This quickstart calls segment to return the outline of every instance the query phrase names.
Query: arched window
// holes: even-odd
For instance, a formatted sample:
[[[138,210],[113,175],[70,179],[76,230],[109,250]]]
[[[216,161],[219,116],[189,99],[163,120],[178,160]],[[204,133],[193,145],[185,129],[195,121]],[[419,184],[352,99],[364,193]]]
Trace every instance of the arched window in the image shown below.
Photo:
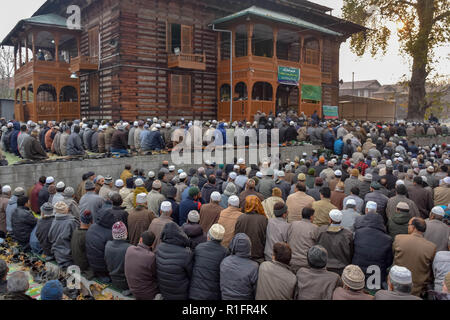
[[[36,59],[36,60],[45,61],[55,61],[55,41],[52,33],[46,31],[42,31],[37,34],[35,41]]]
[[[247,29],[247,25],[240,25],[236,27],[235,36],[235,53],[236,57],[240,57],[247,56],[248,54],[248,40]]]
[[[78,102],[78,93],[76,89],[74,87],[70,86],[66,86],[61,89],[59,98],[60,102]]]
[[[34,101],[33,86],[34,85],[30,84],[27,89],[28,95],[28,100],[29,102],[33,102]]]
[[[235,96],[237,100],[246,100],[248,99],[247,86],[244,82],[240,82],[236,84],[235,89]]]
[[[230,85],[228,84],[223,84],[220,89],[220,101],[222,102],[231,100],[230,99]]]
[[[41,85],[40,85],[37,91],[37,95],[36,100],[38,102],[47,102],[56,101],[56,91],[55,87],[49,84],[43,84]]]
[[[299,34],[291,30],[281,29],[278,31],[277,42],[277,59],[299,62],[300,58],[300,45]]]
[[[272,101],[273,93],[272,85],[270,83],[264,82],[258,82],[254,84],[252,92],[252,98],[253,100]]]
[[[21,96],[22,104],[26,104],[27,100],[26,92],[26,88],[24,86],[21,90]]]
[[[253,55],[257,56],[268,57],[273,57],[273,32],[271,27],[267,25],[259,24],[255,24],[254,27],[252,41],[252,47]]]

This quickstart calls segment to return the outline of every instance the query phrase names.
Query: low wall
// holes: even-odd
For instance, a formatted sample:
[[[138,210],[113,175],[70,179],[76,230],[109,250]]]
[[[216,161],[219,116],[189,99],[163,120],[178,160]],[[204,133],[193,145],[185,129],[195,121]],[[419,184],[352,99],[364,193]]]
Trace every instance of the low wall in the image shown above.
[[[151,170],[158,170],[165,159],[172,163],[170,154],[160,154],[162,155],[141,156],[126,158],[119,158],[117,159],[111,158],[48,163],[41,163],[4,167],[0,167],[0,185],[10,185],[13,189],[20,186],[27,188],[31,187],[41,176],[53,176],[56,181],[64,181],[66,185],[76,188],[81,180],[82,175],[89,171],[93,171],[99,175],[111,175],[114,179],[118,179],[126,164],[130,164],[134,168],[143,168],[147,174]],[[283,160],[289,159],[293,160],[297,156],[301,156],[304,151],[310,156],[314,149],[320,149],[320,146],[306,145],[302,146],[286,147],[280,149],[280,159]],[[438,137],[434,138],[420,137],[413,139],[419,147],[434,144],[450,143],[450,136],[448,137]],[[190,168],[199,168],[201,164],[189,164],[184,164],[176,165],[177,170],[181,168],[186,171]],[[248,150],[246,150],[246,158],[248,162],[249,157]],[[268,150],[269,155],[271,150]]]

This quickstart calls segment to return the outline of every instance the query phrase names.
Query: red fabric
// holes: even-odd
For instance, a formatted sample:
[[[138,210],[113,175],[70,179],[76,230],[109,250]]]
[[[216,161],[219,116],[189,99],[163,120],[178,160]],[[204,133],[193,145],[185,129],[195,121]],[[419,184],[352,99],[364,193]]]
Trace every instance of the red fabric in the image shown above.
[[[368,166],[367,164],[363,162],[359,162],[356,167],[357,168],[361,167],[359,168],[361,168],[361,173],[364,177],[365,174],[365,170],[369,167]]]
[[[30,199],[32,211],[36,213],[39,213],[40,211],[38,197],[38,195],[40,191],[43,187],[43,183],[42,185],[39,181],[38,183],[36,183],[31,192],[31,199]]]

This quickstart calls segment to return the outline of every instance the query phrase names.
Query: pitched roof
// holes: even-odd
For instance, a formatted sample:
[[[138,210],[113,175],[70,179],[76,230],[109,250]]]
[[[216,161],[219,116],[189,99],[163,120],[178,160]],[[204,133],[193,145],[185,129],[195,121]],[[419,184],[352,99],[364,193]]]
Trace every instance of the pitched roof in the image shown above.
[[[354,89],[364,89],[374,85],[374,86],[379,87],[381,87],[381,84],[376,80],[367,80],[363,81],[354,81]],[[352,89],[353,82],[344,82],[340,87],[339,89],[342,90],[347,90]]]
[[[20,20],[4,39],[1,43],[1,45],[13,45],[12,38],[17,32],[21,30],[25,24],[37,25],[42,26],[48,26],[60,28],[64,28],[68,29],[67,20],[68,19],[53,13],[35,16],[25,19]]]
[[[342,34],[312,23],[286,14],[273,11],[261,8],[256,6],[251,7],[235,13],[231,15],[218,19],[217,19],[211,23],[215,25],[221,24],[246,16],[250,15],[255,16],[266,19],[279,22],[317,31],[328,34],[336,36],[342,36]]]

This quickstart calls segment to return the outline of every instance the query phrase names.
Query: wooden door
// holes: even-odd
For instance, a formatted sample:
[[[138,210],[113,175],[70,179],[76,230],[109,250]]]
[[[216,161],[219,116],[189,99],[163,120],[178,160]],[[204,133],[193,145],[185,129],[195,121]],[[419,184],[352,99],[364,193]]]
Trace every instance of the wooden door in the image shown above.
[[[91,107],[98,107],[100,106],[99,87],[99,73],[89,74],[89,102]]]
[[[98,57],[99,55],[99,30],[98,26],[89,30],[89,55],[92,57]]]
[[[181,49],[182,53],[191,54],[193,53],[192,46],[193,30],[192,26],[181,25]]]

